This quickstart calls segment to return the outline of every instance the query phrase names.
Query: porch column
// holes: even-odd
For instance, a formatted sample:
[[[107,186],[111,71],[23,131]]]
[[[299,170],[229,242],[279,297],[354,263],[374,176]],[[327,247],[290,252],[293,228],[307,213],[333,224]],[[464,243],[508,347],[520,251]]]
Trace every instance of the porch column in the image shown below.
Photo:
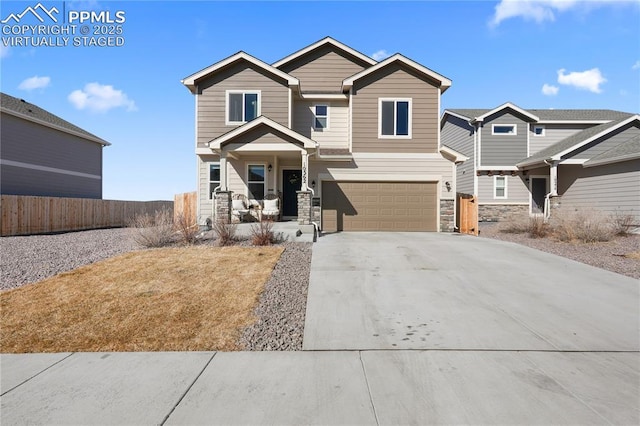
[[[557,179],[557,171],[558,161],[552,161],[550,165],[550,195],[552,196],[556,196],[558,195],[557,188],[558,190]]]
[[[301,191],[308,191],[308,154],[306,150],[302,150],[302,176]]]
[[[227,155],[225,151],[221,151],[220,154],[220,190],[223,191],[228,191],[227,182],[227,161],[226,157]]]

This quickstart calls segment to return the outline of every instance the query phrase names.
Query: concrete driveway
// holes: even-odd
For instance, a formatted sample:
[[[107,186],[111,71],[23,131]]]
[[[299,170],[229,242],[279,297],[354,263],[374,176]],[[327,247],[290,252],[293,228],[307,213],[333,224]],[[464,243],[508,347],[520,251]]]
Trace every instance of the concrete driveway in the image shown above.
[[[341,233],[324,236],[314,245],[303,347],[308,350],[432,349],[483,350],[583,351],[640,351],[640,286],[637,280],[511,243],[460,235],[429,233]]]

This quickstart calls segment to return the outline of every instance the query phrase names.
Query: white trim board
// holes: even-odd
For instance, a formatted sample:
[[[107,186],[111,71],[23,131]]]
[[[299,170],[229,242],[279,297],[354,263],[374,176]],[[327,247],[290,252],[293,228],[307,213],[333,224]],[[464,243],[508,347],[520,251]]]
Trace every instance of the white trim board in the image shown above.
[[[98,175],[85,173],[62,169],[39,165],[34,164],[15,161],[12,160],[0,159],[0,164],[6,166],[10,166],[53,173],[75,176],[99,180],[102,180],[102,176]]]

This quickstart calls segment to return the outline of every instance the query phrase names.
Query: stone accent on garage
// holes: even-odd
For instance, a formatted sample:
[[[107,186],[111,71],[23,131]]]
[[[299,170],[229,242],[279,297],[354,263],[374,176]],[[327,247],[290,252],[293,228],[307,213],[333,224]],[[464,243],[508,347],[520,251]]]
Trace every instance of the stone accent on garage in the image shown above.
[[[454,210],[455,200],[444,200],[440,199],[440,232],[454,232],[455,223],[455,219]]]
[[[529,217],[529,208],[528,204],[520,205],[492,205],[480,204],[478,207],[478,218],[479,222],[493,222],[517,220]]]

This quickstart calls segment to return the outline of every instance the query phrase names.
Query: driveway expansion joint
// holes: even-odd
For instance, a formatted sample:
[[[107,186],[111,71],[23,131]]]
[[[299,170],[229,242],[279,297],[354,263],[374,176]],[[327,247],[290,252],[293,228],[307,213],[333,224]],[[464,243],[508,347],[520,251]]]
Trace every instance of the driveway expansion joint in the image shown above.
[[[380,423],[375,405],[372,394],[370,385],[369,380],[367,376],[366,369],[364,365],[364,362],[362,358],[362,351],[358,351],[358,354],[363,373],[366,385],[367,385],[367,390],[371,405],[376,422],[376,425],[378,426],[381,424]]]
[[[72,352],[72,353],[57,361],[47,367],[30,377],[26,379],[20,383],[4,392],[1,393],[0,396],[4,396],[5,395],[26,383],[58,364],[72,356],[76,354],[76,352]]]

